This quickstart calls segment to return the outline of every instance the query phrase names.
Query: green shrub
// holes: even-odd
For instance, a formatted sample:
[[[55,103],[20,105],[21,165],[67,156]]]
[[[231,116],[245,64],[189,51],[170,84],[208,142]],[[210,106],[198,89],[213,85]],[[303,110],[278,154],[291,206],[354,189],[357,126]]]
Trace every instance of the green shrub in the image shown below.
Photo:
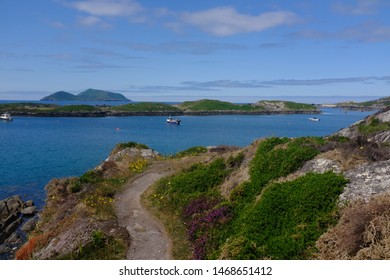
[[[319,153],[318,149],[315,147],[323,141],[319,138],[308,137],[292,139],[284,138],[273,138],[269,138],[260,143],[255,156],[251,163],[250,170],[251,180],[251,184],[246,186],[249,187],[247,195],[252,196],[260,192],[265,185],[271,180],[286,176],[299,168],[307,161],[311,159]]]
[[[335,222],[336,202],[347,181],[342,177],[329,172],[322,174],[310,173],[293,181],[282,183],[271,184],[263,193],[260,200],[247,209],[236,222],[236,236],[244,236],[248,239],[245,245],[235,257],[239,259],[246,259],[250,258],[261,259],[267,258],[276,259],[307,259],[311,253],[310,249],[321,234],[325,232],[328,227]]]
[[[121,143],[117,144],[117,145],[115,150],[121,150],[127,148],[132,148],[145,149],[149,149],[149,147],[147,145],[134,142],[130,141],[132,142]]]
[[[101,182],[102,178],[100,173],[94,170],[89,170],[91,171],[88,171],[81,176],[80,177],[79,181],[83,184],[95,184],[99,182]]]

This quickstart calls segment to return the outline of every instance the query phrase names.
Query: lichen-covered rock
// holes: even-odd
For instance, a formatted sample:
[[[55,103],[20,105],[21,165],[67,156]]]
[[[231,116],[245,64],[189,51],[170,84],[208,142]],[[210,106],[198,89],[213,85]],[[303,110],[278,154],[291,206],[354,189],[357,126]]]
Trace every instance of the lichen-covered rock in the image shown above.
[[[106,161],[111,161],[116,162],[120,161],[129,160],[136,158],[142,157],[146,159],[149,159],[156,158],[159,154],[155,151],[151,149],[128,148],[127,148],[125,148],[114,154],[109,157]]]
[[[342,202],[354,200],[359,198],[367,201],[372,195],[383,193],[390,190],[390,160],[385,161],[381,161],[372,163],[363,164],[353,169],[349,170],[345,172],[345,177],[350,181],[347,185],[340,197],[340,201]]]

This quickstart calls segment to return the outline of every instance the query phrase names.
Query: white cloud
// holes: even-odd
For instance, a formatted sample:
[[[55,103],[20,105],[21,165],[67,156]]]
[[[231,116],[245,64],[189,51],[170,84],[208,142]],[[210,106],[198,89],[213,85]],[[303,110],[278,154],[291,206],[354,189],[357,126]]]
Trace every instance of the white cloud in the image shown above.
[[[334,11],[335,11],[342,14],[353,15],[372,15],[377,13],[379,9],[382,4],[380,0],[357,0],[355,5],[350,4],[346,4],[342,2],[337,2],[333,7]]]
[[[218,7],[209,10],[198,12],[186,12],[181,15],[181,20],[185,23],[195,26],[208,33],[218,36],[229,36],[241,33],[260,32],[277,26],[293,24],[299,22],[300,20],[296,14],[288,11],[282,11],[262,13],[256,16],[238,13],[233,7]]]
[[[83,26],[87,27],[98,26],[105,26],[109,27],[99,18],[94,16],[86,16],[84,17],[79,17],[78,19],[78,23]]]
[[[86,0],[84,1],[78,1],[71,4],[72,7],[78,10],[89,14],[95,16],[128,16],[136,14],[143,10],[142,6],[135,1],[131,0]]]

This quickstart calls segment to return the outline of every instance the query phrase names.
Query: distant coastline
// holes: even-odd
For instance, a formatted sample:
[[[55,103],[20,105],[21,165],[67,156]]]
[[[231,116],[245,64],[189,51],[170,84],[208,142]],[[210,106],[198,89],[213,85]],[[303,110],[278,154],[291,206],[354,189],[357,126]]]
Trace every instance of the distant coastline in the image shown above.
[[[169,115],[176,116],[187,115],[196,116],[219,115],[260,115],[283,114],[317,114],[322,113],[315,105],[285,101],[261,101],[251,104],[237,104],[215,100],[203,99],[205,100],[191,101],[175,104],[171,104],[155,102],[149,102],[129,103],[116,106],[105,105],[88,105],[78,104],[76,100],[74,104],[61,106],[56,104],[40,103],[10,103],[0,104],[0,111],[8,112],[15,116],[44,117],[95,117],[126,116],[164,116]]]

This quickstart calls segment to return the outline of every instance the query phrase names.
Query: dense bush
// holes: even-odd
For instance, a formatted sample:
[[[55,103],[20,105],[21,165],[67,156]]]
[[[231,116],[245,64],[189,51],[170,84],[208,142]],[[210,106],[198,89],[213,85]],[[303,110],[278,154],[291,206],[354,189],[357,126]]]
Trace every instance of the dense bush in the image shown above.
[[[294,139],[290,140],[287,138],[269,138],[260,143],[255,156],[251,163],[250,171],[251,179],[251,183],[247,184],[246,195],[251,197],[260,192],[265,185],[271,180],[287,175],[301,167],[306,161],[311,159],[319,153],[318,149],[316,148],[322,140],[320,138],[308,137]]]
[[[310,249],[318,238],[334,221],[336,202],[347,180],[342,177],[329,172],[324,174],[318,174],[310,173],[293,181],[282,183],[275,183],[266,188],[259,201],[246,210],[236,222],[236,236],[244,236],[247,240],[242,248],[234,258],[241,259],[255,258],[288,259],[304,259],[311,255]]]

